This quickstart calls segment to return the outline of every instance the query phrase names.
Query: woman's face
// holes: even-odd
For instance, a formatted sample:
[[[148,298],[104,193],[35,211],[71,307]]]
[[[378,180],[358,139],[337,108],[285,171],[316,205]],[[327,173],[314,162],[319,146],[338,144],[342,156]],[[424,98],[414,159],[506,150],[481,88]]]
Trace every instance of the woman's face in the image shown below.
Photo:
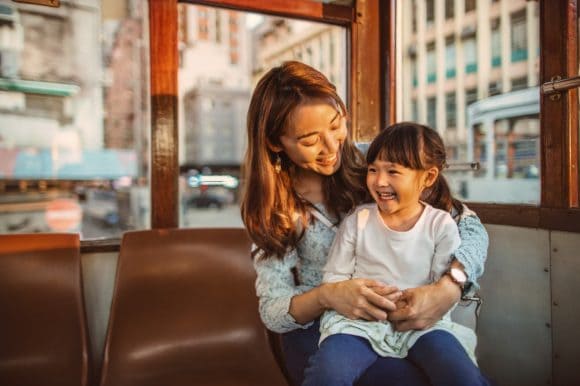
[[[280,138],[282,150],[294,164],[303,169],[327,176],[334,174],[339,169],[341,162],[341,149],[347,135],[346,119],[337,107],[324,101],[314,102],[298,106],[294,112],[290,126]]]

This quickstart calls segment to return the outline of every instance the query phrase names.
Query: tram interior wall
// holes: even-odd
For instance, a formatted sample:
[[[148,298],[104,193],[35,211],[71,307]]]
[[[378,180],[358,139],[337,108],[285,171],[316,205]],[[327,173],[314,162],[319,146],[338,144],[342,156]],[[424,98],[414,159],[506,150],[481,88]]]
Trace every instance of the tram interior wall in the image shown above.
[[[580,234],[545,230],[496,225],[486,225],[490,238],[490,247],[480,293],[484,300],[477,329],[479,339],[478,356],[480,366],[498,386],[532,386],[580,384],[580,358],[577,354],[580,340],[580,308],[578,304],[580,293]],[[82,255],[83,277],[93,361],[96,369],[100,369],[114,285],[117,261],[117,253],[92,253]]]

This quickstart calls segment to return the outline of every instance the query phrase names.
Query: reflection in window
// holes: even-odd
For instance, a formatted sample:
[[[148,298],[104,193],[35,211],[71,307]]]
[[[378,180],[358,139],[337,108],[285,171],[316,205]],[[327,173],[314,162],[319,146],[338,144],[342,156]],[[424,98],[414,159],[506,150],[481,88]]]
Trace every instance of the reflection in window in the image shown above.
[[[178,37],[184,60],[178,74],[179,86],[179,108],[180,224],[187,227],[228,226],[242,227],[239,206],[240,167],[246,148],[246,114],[252,90],[260,78],[269,70],[287,60],[300,60],[322,71],[337,88],[340,95],[346,100],[346,32],[344,28],[331,25],[248,13],[202,6],[178,4],[180,29],[188,32]],[[200,25],[209,15],[213,18],[206,32],[184,27],[182,25]],[[206,36],[216,36],[216,32],[211,29],[219,27],[223,38],[205,41]]]
[[[438,1],[445,23],[435,23],[429,30],[426,18],[417,17],[417,11],[427,12],[431,4],[425,0],[417,0],[416,8],[404,0],[399,0],[397,4],[401,8],[399,24],[403,26],[397,39],[401,47],[398,54],[402,56],[402,64],[398,74],[402,87],[397,102],[402,115],[399,120],[416,120],[436,127],[444,138],[450,163],[480,162],[483,168],[476,172],[453,167],[445,171],[453,191],[461,198],[473,201],[523,203],[539,203],[540,196],[538,140],[539,136],[538,61],[538,3],[521,0],[509,1],[509,7],[500,7],[490,1]],[[434,42],[445,45],[444,55],[430,54],[436,50]],[[413,82],[413,68],[417,68],[418,78],[427,82]],[[419,23],[415,30],[410,27],[413,18]],[[513,54],[517,49],[526,54]],[[435,74],[445,74],[442,80]],[[464,8],[465,14],[458,15]],[[458,5],[453,12],[452,5]]]
[[[88,2],[62,2],[59,9],[2,2],[3,15],[0,38],[0,232],[80,232],[83,238],[119,236],[123,230],[148,227],[148,177],[149,101],[147,88],[148,70],[147,3],[130,1],[95,0]]]

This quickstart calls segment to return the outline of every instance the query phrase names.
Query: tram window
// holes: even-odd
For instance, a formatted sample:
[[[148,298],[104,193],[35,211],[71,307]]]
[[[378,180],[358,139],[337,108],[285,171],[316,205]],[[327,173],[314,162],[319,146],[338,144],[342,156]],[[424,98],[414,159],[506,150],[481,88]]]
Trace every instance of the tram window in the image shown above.
[[[455,194],[464,201],[524,204],[540,204],[540,160],[538,80],[539,72],[538,29],[538,3],[521,0],[499,0],[510,6],[485,2],[464,1],[464,14],[435,13],[432,29],[427,30],[427,21],[415,16],[419,10],[430,5],[428,0],[417,0],[415,6],[404,0],[399,0],[397,4],[400,8],[398,23],[402,25],[397,40],[400,44],[397,54],[402,56],[402,65],[398,70],[397,78],[401,92],[397,100],[398,120],[417,120],[433,127],[440,132],[448,148],[450,168],[444,171]],[[482,165],[479,171],[471,171],[467,165],[474,160]],[[425,24],[414,31],[408,27],[413,19]],[[417,82],[413,82],[412,71],[404,71],[412,65],[418,69]],[[450,35],[452,31],[461,31],[456,40]],[[417,117],[412,113],[416,104]],[[455,49],[463,54],[453,55]],[[457,48],[451,48],[455,41]]]
[[[179,4],[179,47],[182,60],[178,75],[179,93],[179,108],[180,227],[201,227],[242,226],[239,207],[240,189],[240,168],[246,148],[246,113],[252,90],[260,78],[271,68],[287,60],[301,60],[323,72],[336,86],[341,97],[346,100],[347,75],[346,60],[346,46],[347,32],[345,28],[332,25],[189,4]],[[202,31],[194,29],[195,25],[208,27]],[[230,60],[232,52],[236,53],[236,61]],[[217,25],[222,30],[218,33],[214,30]]]
[[[2,0],[0,42],[0,233],[47,232],[80,232],[83,239],[120,236],[124,230],[147,228],[149,215],[148,160],[149,123],[148,70],[147,1],[91,0],[82,3],[65,1],[57,8],[34,6]]]

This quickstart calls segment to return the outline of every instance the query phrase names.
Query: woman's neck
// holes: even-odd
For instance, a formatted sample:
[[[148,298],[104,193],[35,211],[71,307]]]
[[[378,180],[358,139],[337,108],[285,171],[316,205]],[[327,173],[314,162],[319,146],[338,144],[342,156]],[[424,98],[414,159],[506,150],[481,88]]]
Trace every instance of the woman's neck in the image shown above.
[[[312,203],[320,203],[324,201],[323,186],[323,176],[317,173],[307,170],[301,169],[296,172],[294,178],[293,187],[300,196]]]

